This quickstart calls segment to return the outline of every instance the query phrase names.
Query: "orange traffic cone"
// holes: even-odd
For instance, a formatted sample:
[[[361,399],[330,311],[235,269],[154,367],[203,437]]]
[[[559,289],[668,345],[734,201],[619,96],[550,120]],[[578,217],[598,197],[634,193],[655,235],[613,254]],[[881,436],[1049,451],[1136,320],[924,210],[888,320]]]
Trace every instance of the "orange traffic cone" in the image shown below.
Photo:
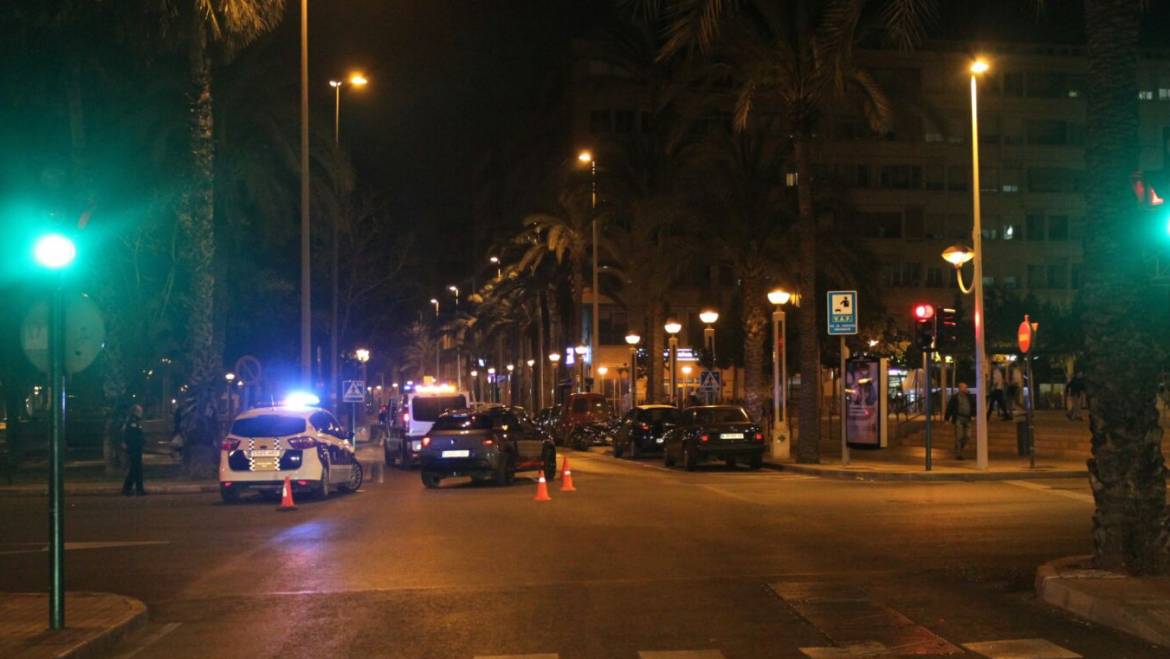
[[[296,510],[296,506],[293,499],[291,482],[289,477],[286,476],[282,489],[282,501],[277,511],[289,511]]]
[[[575,488],[573,484],[571,471],[569,465],[568,458],[566,455],[563,462],[561,485],[561,491],[570,492],[575,491]]]
[[[537,491],[534,500],[544,502],[551,501],[551,497],[549,495],[546,481],[542,472],[538,481]]]

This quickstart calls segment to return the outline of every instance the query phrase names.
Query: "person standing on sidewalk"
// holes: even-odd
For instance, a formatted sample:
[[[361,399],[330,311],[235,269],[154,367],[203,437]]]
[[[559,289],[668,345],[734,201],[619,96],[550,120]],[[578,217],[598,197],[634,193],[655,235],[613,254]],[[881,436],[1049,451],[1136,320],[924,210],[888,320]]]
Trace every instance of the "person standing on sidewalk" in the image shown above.
[[[143,408],[138,404],[131,406],[128,420],[123,430],[122,446],[126,453],[129,462],[128,473],[124,481],[122,491],[123,496],[130,496],[132,486],[134,489],[133,493],[138,496],[145,495],[143,480],[143,453],[145,441],[145,436],[141,424]]]
[[[976,402],[973,394],[969,393],[967,384],[961,381],[958,386],[958,391],[952,395],[947,404],[944,420],[953,422],[955,429],[955,457],[959,460],[963,459],[963,451],[970,435],[971,422],[976,410]]]
[[[1083,377],[1080,372],[1075,372],[1066,384],[1065,391],[1067,412],[1066,410],[1066,416],[1071,420],[1081,420],[1081,411],[1084,407],[1085,389],[1086,389]]]

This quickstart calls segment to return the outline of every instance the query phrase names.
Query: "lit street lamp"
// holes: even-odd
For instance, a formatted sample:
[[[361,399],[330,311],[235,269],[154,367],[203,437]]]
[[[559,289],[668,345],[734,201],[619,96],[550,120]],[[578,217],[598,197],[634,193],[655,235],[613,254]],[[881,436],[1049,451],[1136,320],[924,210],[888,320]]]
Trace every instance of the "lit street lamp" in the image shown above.
[[[456,356],[456,383],[457,391],[462,391],[461,349],[457,341],[455,344]],[[458,313],[460,291],[458,287],[454,285],[448,285],[448,290],[453,293],[455,301],[455,309]]]
[[[548,359],[551,365],[552,397],[552,403],[556,405],[556,395],[555,395],[558,379],[558,366],[561,359],[561,356],[559,352],[552,352],[548,355]]]
[[[590,164],[591,186],[592,279],[591,287],[592,299],[592,317],[590,331],[590,359],[596,358],[598,351],[599,313],[599,247],[597,215],[596,211],[598,199],[596,174],[597,170],[597,163],[593,154],[586,149],[578,154],[578,161]],[[582,373],[585,368],[582,364]]]
[[[976,467],[985,470],[988,465],[988,440],[987,433],[985,377],[986,369],[984,301],[983,288],[979,153],[977,94],[977,77],[989,70],[989,64],[984,59],[976,59],[970,66],[970,86],[972,166],[972,194],[973,226],[972,230],[974,270],[974,319],[976,374]]]
[[[773,409],[772,442],[772,454],[774,458],[788,458],[790,453],[789,428],[787,416],[788,383],[786,345],[786,315],[782,307],[790,301],[792,296],[788,291],[778,288],[767,293],[768,301],[775,307],[772,314],[773,334]]]
[[[502,274],[500,260],[497,256],[491,256],[488,261],[495,266],[497,274],[495,279],[499,280],[502,279]]]
[[[73,262],[77,254],[75,244],[68,238],[59,234],[50,234],[42,237],[34,244],[33,254],[36,262],[45,269],[57,272],[52,280],[48,334],[48,380],[51,405],[49,446],[50,450],[49,490],[50,501],[49,512],[50,531],[49,535],[50,599],[49,616],[51,630],[61,630],[65,625],[64,572],[64,521],[63,444],[67,396],[64,362],[65,351],[64,312],[64,297],[61,272]]]
[[[669,400],[677,406],[678,404],[676,388],[677,386],[677,351],[678,343],[677,334],[681,331],[682,325],[676,320],[672,318],[667,320],[663,327],[668,335],[670,384],[670,389]]]
[[[227,372],[224,376],[226,383],[225,392],[226,390],[226,403],[227,419],[230,429],[230,424],[233,417],[232,383],[236,380],[236,375],[231,372]]]
[[[487,371],[488,375],[488,380],[490,388],[490,402],[497,402],[497,392],[498,388],[497,386],[496,369],[493,367],[489,367]]]
[[[584,391],[585,381],[585,376],[584,357],[589,349],[586,345],[581,344],[576,346],[573,350],[576,356],[576,360],[578,364],[579,381],[578,384],[578,391]]]
[[[625,340],[630,348],[629,373],[629,386],[630,406],[631,410],[637,404],[636,397],[636,356],[637,346],[642,338],[632,331],[626,335]]]
[[[528,368],[528,376],[527,376],[529,387],[528,399],[529,408],[533,410],[537,410],[536,393],[536,379],[534,373],[534,367],[536,363],[536,360],[531,358],[525,361]]]
[[[370,350],[363,348],[357,348],[354,353],[354,357],[361,365],[361,378],[364,388],[367,381],[367,365],[371,356]],[[359,403],[351,403],[351,431],[356,434],[358,418],[358,409]]]
[[[715,330],[713,326],[719,318],[719,314],[716,310],[708,308],[700,312],[699,317],[701,321],[705,324],[704,333],[704,343],[712,364],[711,369],[716,370],[715,362],[716,358],[715,351]],[[708,403],[712,402],[710,393],[705,394]],[[715,400],[720,400],[722,391],[720,390]]]

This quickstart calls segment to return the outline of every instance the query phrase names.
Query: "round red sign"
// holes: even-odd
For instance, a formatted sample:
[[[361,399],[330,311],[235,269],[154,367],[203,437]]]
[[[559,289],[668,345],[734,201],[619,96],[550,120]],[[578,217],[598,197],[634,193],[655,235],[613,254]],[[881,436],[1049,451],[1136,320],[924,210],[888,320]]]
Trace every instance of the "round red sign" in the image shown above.
[[[1033,339],[1033,331],[1032,326],[1027,316],[1025,316],[1025,320],[1019,325],[1017,333],[1018,343],[1021,353],[1028,353],[1030,349]]]

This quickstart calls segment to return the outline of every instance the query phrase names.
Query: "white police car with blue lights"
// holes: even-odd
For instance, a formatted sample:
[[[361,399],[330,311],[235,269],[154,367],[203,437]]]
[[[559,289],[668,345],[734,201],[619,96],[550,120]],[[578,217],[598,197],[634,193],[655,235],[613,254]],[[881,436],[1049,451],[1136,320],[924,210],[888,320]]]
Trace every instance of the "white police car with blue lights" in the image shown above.
[[[294,493],[310,493],[324,498],[334,491],[352,492],[360,488],[363,480],[363,469],[356,456],[352,434],[345,431],[329,411],[315,407],[319,402],[314,395],[289,396],[284,405],[257,408],[241,413],[233,422],[229,433],[221,446],[219,468],[220,493],[225,502],[236,502],[244,491],[251,490],[274,496],[279,495],[285,478],[290,480]]]

